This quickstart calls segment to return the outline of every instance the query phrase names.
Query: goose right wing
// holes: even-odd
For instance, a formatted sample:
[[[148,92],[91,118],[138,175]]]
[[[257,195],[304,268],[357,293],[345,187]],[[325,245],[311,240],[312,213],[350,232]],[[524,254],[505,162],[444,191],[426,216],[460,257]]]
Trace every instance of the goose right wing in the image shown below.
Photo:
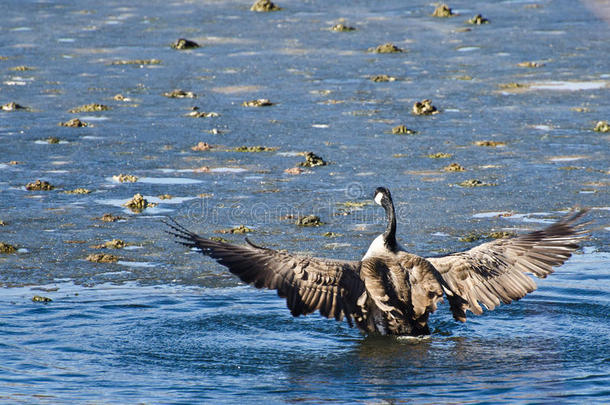
[[[576,220],[588,211],[582,210],[557,222],[544,229],[508,239],[501,239],[483,244],[466,251],[443,257],[426,259],[437,269],[452,291],[467,301],[467,308],[476,314],[482,314],[482,309],[478,302],[482,303],[491,311],[501,302],[506,303],[520,299],[537,288],[535,282],[523,273],[531,273],[540,278],[544,278],[553,272],[553,267],[563,264],[579,246],[586,233],[583,228],[585,224],[575,224]]]
[[[176,222],[172,224],[165,222],[173,230],[168,232],[177,237],[180,243],[188,247],[199,249],[202,253],[213,258],[220,264],[226,267],[243,281],[256,287],[277,290],[279,296],[287,299],[287,305],[293,316],[306,315],[317,310],[325,317],[341,320],[345,317],[352,327],[352,318],[362,318],[362,313],[357,304],[357,300],[364,290],[364,285],[359,276],[361,262],[355,261],[330,260],[290,254],[256,246],[247,240],[248,245],[238,245],[210,240],[191,232]]]

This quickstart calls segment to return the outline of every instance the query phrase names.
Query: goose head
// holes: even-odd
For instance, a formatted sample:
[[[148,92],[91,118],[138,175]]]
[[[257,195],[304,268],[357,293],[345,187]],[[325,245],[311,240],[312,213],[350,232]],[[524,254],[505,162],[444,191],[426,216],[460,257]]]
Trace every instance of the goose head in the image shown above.
[[[393,205],[391,194],[388,188],[384,187],[377,187],[375,190],[373,198],[376,204],[380,205],[385,208],[385,207],[389,205]]]

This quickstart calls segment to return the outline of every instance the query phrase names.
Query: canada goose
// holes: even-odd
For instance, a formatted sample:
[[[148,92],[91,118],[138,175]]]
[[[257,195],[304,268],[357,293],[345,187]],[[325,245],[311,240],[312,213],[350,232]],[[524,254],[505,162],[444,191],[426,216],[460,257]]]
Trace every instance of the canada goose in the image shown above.
[[[179,243],[191,248],[196,248],[226,267],[243,281],[256,287],[277,290],[279,296],[287,299],[287,305],[293,316],[306,315],[319,310],[321,315],[341,321],[344,317],[351,328],[354,323],[365,333],[379,333],[383,335],[407,335],[416,336],[429,334],[428,316],[436,310],[437,304],[446,294],[455,320],[466,322],[466,309],[478,315],[483,313],[481,304],[491,311],[502,302],[506,304],[519,299],[536,289],[534,281],[523,273],[530,273],[542,279],[553,272],[552,267],[563,264],[585,236],[584,223],[574,224],[588,210],[580,210],[544,229],[508,239],[500,239],[484,243],[469,250],[442,257],[425,258],[406,252],[396,241],[396,220],[391,194],[387,188],[380,187],[375,190],[374,201],[385,209],[388,223],[386,230],[373,241],[364,257],[358,261],[348,261],[317,258],[281,252],[255,245],[246,238],[247,246],[209,240],[191,232],[176,222],[166,224],[172,229],[169,233],[179,238]]]

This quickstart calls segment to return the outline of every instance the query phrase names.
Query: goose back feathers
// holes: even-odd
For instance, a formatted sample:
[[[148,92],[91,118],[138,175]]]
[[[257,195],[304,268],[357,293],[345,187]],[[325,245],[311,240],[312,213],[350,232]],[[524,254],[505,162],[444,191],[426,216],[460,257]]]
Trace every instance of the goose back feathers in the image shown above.
[[[580,241],[585,236],[584,225],[575,223],[587,210],[582,210],[544,229],[510,239],[503,239],[483,244],[467,251],[436,258],[425,258],[402,251],[383,253],[364,258],[360,261],[333,260],[286,253],[258,246],[246,239],[248,245],[239,245],[211,240],[195,234],[174,221],[165,223],[172,229],[168,232],[178,238],[179,243],[199,250],[227,268],[244,282],[259,288],[275,289],[279,296],[284,298],[293,316],[305,315],[318,311],[323,316],[341,321],[345,319],[350,326],[355,325],[365,333],[415,336],[429,334],[428,319],[446,295],[455,320],[465,322],[467,310],[480,315],[483,311],[480,303],[491,311],[501,303],[507,304],[536,289],[534,281],[523,273],[530,273],[538,277],[544,277],[553,272],[553,267],[563,264],[578,247]]]

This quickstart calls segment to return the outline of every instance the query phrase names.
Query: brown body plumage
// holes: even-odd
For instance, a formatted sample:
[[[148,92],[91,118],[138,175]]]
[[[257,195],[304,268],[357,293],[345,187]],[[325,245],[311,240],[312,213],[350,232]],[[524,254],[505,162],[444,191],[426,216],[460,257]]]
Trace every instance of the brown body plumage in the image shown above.
[[[305,315],[318,311],[323,316],[341,321],[345,318],[350,326],[355,325],[366,333],[415,336],[429,334],[428,318],[436,309],[443,296],[447,296],[454,319],[465,322],[467,309],[478,315],[482,313],[481,303],[490,311],[501,303],[509,303],[536,289],[534,281],[523,273],[531,273],[542,279],[554,271],[552,267],[561,265],[569,258],[585,234],[582,224],[574,224],[587,210],[582,210],[542,230],[508,239],[503,239],[485,243],[467,251],[437,258],[424,258],[406,252],[396,243],[391,222],[395,222],[391,197],[387,189],[377,188],[375,201],[386,209],[390,223],[380,246],[372,246],[361,261],[331,260],[291,254],[257,246],[246,239],[248,245],[237,245],[203,238],[176,223],[166,223],[173,229],[169,232],[179,238],[181,243],[215,259],[243,281],[256,287],[277,290],[279,296],[285,298],[293,316]]]

